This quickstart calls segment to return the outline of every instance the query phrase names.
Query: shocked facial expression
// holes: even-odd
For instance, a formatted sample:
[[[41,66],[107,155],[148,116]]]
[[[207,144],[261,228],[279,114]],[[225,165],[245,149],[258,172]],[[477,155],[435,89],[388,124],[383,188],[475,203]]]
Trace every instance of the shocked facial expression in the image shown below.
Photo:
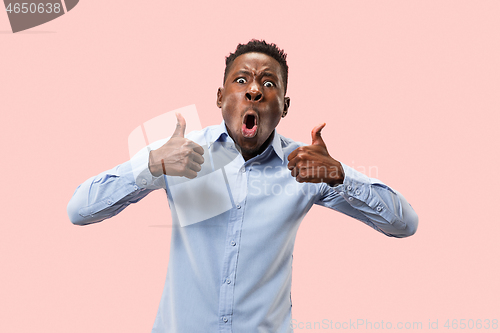
[[[223,87],[218,89],[217,98],[217,105],[221,108],[223,118],[230,136],[239,147],[243,157],[247,160],[262,152],[270,142],[272,133],[282,117],[287,111],[289,104],[289,98],[284,96],[284,86],[280,64],[274,58],[262,53],[251,52],[241,55],[236,58],[230,68]]]

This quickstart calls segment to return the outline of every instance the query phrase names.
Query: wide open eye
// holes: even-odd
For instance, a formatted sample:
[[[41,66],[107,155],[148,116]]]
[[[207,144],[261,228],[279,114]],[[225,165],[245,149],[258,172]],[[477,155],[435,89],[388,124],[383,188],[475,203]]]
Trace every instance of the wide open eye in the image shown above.
[[[265,81],[263,85],[265,86],[263,87],[275,87],[275,84],[273,82],[269,81]]]
[[[238,78],[234,81],[241,84],[243,84],[247,82],[245,78],[239,77],[241,78]]]

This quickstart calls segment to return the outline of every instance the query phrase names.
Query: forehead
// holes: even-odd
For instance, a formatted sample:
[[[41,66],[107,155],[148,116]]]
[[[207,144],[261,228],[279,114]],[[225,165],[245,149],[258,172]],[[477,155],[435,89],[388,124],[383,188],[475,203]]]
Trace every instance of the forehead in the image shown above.
[[[236,58],[233,63],[229,72],[229,74],[236,72],[243,69],[248,70],[260,72],[261,71],[273,72],[277,76],[281,79],[281,67],[278,61],[274,59],[274,58],[263,53],[254,52],[250,52],[241,55]]]

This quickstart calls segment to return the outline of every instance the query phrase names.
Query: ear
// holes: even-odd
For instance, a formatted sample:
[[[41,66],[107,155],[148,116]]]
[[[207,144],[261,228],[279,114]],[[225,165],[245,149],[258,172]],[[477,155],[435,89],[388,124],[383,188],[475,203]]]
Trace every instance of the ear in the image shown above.
[[[282,114],[282,118],[283,118],[287,115],[290,104],[290,99],[289,97],[285,97],[284,100],[284,109]]]
[[[217,93],[217,99],[216,103],[218,108],[221,108],[222,104],[222,101],[224,89],[223,87],[219,87]]]

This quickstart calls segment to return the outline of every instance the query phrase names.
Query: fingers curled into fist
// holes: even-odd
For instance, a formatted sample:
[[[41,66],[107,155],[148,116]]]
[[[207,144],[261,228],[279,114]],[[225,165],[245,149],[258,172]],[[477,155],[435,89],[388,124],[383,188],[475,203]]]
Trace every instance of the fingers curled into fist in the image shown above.
[[[321,130],[325,127],[325,123],[315,127],[311,132],[312,138],[312,144],[308,146],[303,146],[296,149],[288,156],[288,168],[291,172],[291,174],[299,182],[303,182],[318,183],[322,182],[334,185],[342,183],[344,178],[344,173],[341,164],[330,156],[325,143],[321,136]]]
[[[195,178],[200,170],[201,172],[201,166],[204,162],[203,154],[204,150],[200,145],[184,137],[186,126],[186,122],[181,114],[176,113],[177,121],[176,129],[170,139],[161,147],[150,152],[149,167],[152,174],[157,177],[163,174],[171,176],[182,176],[191,179]]]

